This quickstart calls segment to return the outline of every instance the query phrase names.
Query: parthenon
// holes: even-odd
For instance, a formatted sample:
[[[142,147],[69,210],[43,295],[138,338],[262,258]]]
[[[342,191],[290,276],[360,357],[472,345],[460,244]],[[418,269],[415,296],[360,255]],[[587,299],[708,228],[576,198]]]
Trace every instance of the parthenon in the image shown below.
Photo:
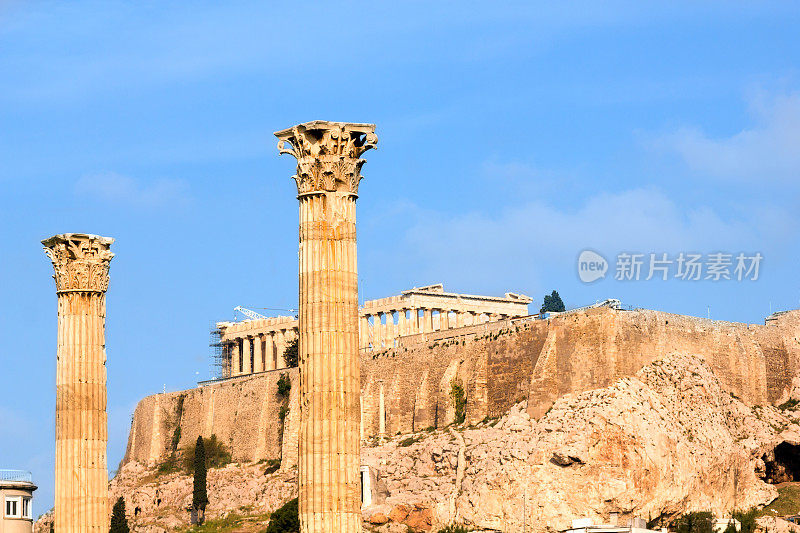
[[[397,346],[402,337],[456,328],[529,315],[528,304],[533,300],[525,295],[508,292],[503,297],[483,296],[445,292],[442,283],[402,291],[400,295],[366,301],[359,310],[359,347],[361,351],[380,351]],[[220,335],[221,377],[226,378],[286,368],[282,355],[287,344],[298,336],[298,320],[290,315],[271,318],[233,322],[220,322],[216,324]]]

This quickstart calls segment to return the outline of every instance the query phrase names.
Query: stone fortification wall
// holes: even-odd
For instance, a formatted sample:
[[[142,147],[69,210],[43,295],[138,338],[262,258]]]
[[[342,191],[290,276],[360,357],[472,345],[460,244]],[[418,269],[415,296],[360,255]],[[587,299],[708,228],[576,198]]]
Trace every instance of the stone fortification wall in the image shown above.
[[[605,387],[621,377],[631,376],[655,359],[675,352],[704,356],[726,390],[751,405],[783,402],[800,387],[792,381],[800,368],[800,311],[787,312],[764,326],[714,321],[654,311],[618,311],[611,309],[597,309],[541,320],[515,319],[408,337],[402,345],[386,352],[361,354],[362,432],[364,438],[393,435],[448,425],[456,415],[451,393],[453,382],[460,384],[465,392],[467,423],[504,414],[514,403],[527,398],[529,414],[538,419],[563,394]],[[243,461],[278,458],[281,452],[278,412],[282,403],[276,392],[279,370],[233,379],[184,392],[154,395],[142,400],[136,410],[125,460],[157,464],[169,455],[175,427],[181,425],[179,448],[194,442],[198,434],[215,434],[231,448],[234,460]],[[283,445],[283,454],[296,454],[298,407],[293,393]],[[177,415],[180,395],[184,396],[181,419]]]
[[[172,453],[194,445],[198,435],[208,438],[213,434],[226,445],[234,461],[241,462],[280,458],[284,446],[289,462],[296,461],[297,426],[299,422],[297,395],[298,379],[296,368],[231,379],[190,390],[149,396],[140,401],[135,410],[123,465],[133,460],[152,466],[161,463]],[[279,395],[277,381],[284,372],[290,376],[292,385],[288,401]],[[290,407],[285,419],[286,431],[282,432],[279,412],[284,403]]]

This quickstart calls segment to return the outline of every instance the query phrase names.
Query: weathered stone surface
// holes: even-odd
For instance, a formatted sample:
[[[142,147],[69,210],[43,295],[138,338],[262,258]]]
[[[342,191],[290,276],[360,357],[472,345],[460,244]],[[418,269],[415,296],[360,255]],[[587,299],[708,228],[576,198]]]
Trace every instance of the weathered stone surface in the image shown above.
[[[800,432],[800,412],[767,406],[749,406],[725,390],[705,358],[674,353],[644,366],[635,376],[621,378],[605,388],[564,395],[537,421],[530,418],[524,401],[513,406],[504,416],[466,427],[454,426],[390,439],[362,450],[362,462],[376,471],[379,490],[373,491],[373,505],[363,510],[364,521],[384,532],[402,531],[408,526],[430,531],[452,522],[465,522],[477,528],[513,531],[521,529],[524,508],[528,531],[550,531],[568,526],[571,518],[588,516],[603,522],[616,512],[624,519],[632,516],[653,517],[695,510],[711,510],[718,514],[768,503],[778,494],[773,485],[764,484],[765,459],[780,442],[794,442]],[[272,485],[290,482],[293,470],[265,477],[255,464],[223,468],[232,477],[253,478],[252,484],[275,496],[258,509],[274,508],[292,493],[279,491]],[[156,506],[155,487],[131,488],[153,474],[134,463],[122,470],[122,479],[139,477],[137,482],[112,481],[112,495],[120,487],[140,505]],[[230,511],[265,498],[234,485],[223,491]],[[190,487],[187,480],[180,502],[170,508],[178,509],[189,501]]]
[[[300,531],[304,533],[357,532],[361,530],[359,455],[360,435],[358,286],[356,252],[356,199],[364,160],[359,157],[378,143],[374,125],[320,121],[313,121],[277,132],[279,152],[293,155],[297,161],[295,178],[300,203],[299,290],[299,321],[300,417],[298,463]]]
[[[452,432],[436,432],[407,447],[399,446],[399,438],[383,445],[364,449],[364,462],[378,468],[390,494],[384,503],[394,507],[388,518],[407,524],[411,508],[431,509],[433,526],[462,521],[481,529],[520,530],[525,508],[527,525],[535,531],[568,527],[572,518],[586,516],[605,521],[613,511],[623,516],[660,516],[694,510],[711,510],[719,514],[770,502],[777,494],[774,487],[761,481],[756,473],[764,467],[760,457],[782,440],[782,430],[799,430],[795,419],[772,407],[749,407],[725,391],[703,358],[675,354],[647,365],[635,376],[621,379],[606,388],[563,396],[539,421],[526,424],[524,403],[515,406],[505,417],[463,431],[465,472],[462,480],[457,479],[460,447]]]
[[[58,325],[56,375],[55,509],[55,529],[61,533],[106,533],[108,529],[107,460],[107,413],[105,331],[105,293],[108,287],[110,262],[114,255],[109,249],[114,239],[87,234],[61,234],[42,241],[45,252],[52,261],[58,299]]]
[[[398,348],[381,354],[361,354],[362,430],[367,441],[382,434],[386,436],[444,426],[453,421],[454,412],[449,394],[453,378],[462,382],[466,395],[466,416],[469,423],[502,415],[528,396],[527,418],[516,414],[508,423],[511,430],[524,430],[533,414],[540,416],[552,405],[553,397],[610,385],[617,379],[631,375],[656,358],[676,351],[703,355],[719,379],[722,387],[751,405],[779,403],[796,396],[800,338],[800,311],[788,312],[766,326],[719,322],[652,311],[623,312],[606,309],[558,317],[550,321],[502,322],[462,328],[463,336]],[[256,411],[273,409],[265,419],[277,420],[277,408],[269,386],[257,385],[260,379],[272,381],[270,372],[245,380],[241,378],[203,388],[219,390],[215,403],[190,401],[199,390],[187,391],[187,416],[182,424],[181,445],[188,443],[183,436],[198,435],[194,420],[211,420],[210,431],[226,438],[239,461],[276,457],[274,446],[258,447],[265,434],[259,432],[254,440],[249,438]],[[164,410],[161,416],[153,407],[160,395],[145,398],[137,409],[130,437],[134,442],[124,460],[152,461],[169,455],[168,447],[174,427],[175,392],[161,398]],[[549,363],[538,364],[542,353]],[[381,412],[381,389],[384,408]]]

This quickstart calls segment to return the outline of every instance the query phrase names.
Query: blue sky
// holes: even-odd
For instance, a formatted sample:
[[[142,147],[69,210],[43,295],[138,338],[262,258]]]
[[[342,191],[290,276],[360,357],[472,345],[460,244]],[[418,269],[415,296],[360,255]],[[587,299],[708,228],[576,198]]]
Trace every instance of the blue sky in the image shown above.
[[[38,484],[36,514],[52,506],[56,303],[51,267],[38,241],[57,232],[90,232],[117,238],[108,300],[109,464],[114,470],[124,451],[131,414],[139,398],[163,390],[180,390],[210,376],[208,334],[213,321],[231,318],[233,307],[294,308],[297,300],[297,217],[292,158],[278,156],[272,131],[313,119],[377,123],[379,148],[366,154],[358,210],[361,299],[388,296],[413,286],[443,282],[448,290],[481,294],[525,293],[537,298],[556,288],[570,307],[613,296],[630,305],[727,320],[761,323],[770,310],[800,307],[798,227],[800,223],[800,39],[800,9],[793,3],[603,3],[405,2],[401,4],[228,2],[224,3],[1,2],[0,15],[0,227],[5,240],[0,257],[0,350],[3,366],[0,405],[0,467],[31,469]],[[612,274],[588,286],[577,279],[576,257],[588,247],[613,261],[618,252],[761,252],[764,257],[758,281],[615,281]]]

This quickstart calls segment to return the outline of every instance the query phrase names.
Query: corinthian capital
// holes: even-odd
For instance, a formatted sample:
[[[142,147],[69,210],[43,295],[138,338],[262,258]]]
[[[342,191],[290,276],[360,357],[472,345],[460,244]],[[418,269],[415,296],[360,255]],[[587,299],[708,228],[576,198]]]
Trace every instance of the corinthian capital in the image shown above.
[[[69,234],[56,235],[42,241],[45,252],[51,260],[55,271],[54,276],[57,292],[76,292],[81,291],[104,292],[108,289],[109,275],[109,264],[114,255],[110,250],[110,246],[115,239],[88,234]]]
[[[299,194],[328,191],[340,191],[357,195],[359,183],[362,177],[360,172],[365,160],[359,158],[363,153],[377,144],[374,124],[347,123],[322,121],[311,121],[274,133],[279,140],[278,147],[281,154],[292,154],[297,160],[297,173],[293,177],[297,184]]]

